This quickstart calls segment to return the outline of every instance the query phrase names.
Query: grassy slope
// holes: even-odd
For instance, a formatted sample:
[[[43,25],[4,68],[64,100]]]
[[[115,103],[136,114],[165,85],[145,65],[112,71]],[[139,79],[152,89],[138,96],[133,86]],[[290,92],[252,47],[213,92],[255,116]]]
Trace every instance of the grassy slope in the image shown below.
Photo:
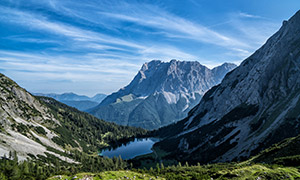
[[[300,178],[300,174],[298,169],[290,167],[280,168],[282,167],[268,167],[263,165],[255,164],[251,165],[231,164],[213,164],[215,165],[198,166],[184,167],[174,168],[170,167],[160,171],[160,176],[165,177],[168,179],[180,179],[184,178],[187,179],[228,179],[259,179],[259,177],[262,179],[296,179]]]
[[[279,143],[273,145],[252,158],[250,161],[255,162],[267,163],[278,164],[288,166],[300,166],[300,135],[298,135],[298,136],[290,138],[288,138]]]
[[[173,166],[160,169],[150,170],[146,170],[146,173],[144,170],[124,171],[126,170],[118,171],[107,171],[95,174],[89,173],[82,173],[71,176],[61,176],[63,180],[64,179],[70,180],[73,179],[89,178],[94,180],[125,179],[128,177],[130,179],[170,179],[174,180],[185,179],[189,180],[198,179],[209,179],[207,180],[216,179],[231,179],[242,180],[246,179],[250,180],[265,179],[300,179],[300,174],[298,168],[289,167],[267,166],[259,164],[248,165],[238,164],[213,164],[215,165],[197,166],[188,166],[190,167],[182,166],[178,167]],[[56,180],[60,179],[60,176],[53,176],[47,179],[49,180]]]
[[[72,179],[76,179],[89,178],[95,180],[101,180],[120,179],[126,179],[127,177],[130,179],[140,180],[143,179],[150,179],[150,178],[158,180],[164,180],[164,178],[152,176],[148,174],[135,172],[133,171],[127,171],[121,170],[123,171],[110,171],[102,172],[97,174],[87,173],[80,173],[73,176],[61,176],[63,180],[64,179],[70,180]],[[60,178],[60,176],[54,176],[50,178],[47,179],[50,180],[59,180]],[[78,178],[73,178],[76,177]]]

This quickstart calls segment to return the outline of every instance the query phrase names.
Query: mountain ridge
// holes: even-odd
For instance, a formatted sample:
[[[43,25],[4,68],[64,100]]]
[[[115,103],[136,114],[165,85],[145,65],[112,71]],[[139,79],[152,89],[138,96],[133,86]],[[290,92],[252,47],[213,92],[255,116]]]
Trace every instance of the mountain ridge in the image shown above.
[[[153,129],[176,121],[184,117],[190,109],[192,107],[198,103],[205,91],[206,91],[215,84],[219,83],[220,77],[225,75],[224,73],[236,67],[236,65],[229,63],[225,63],[221,66],[212,70],[202,65],[196,61],[182,61],[172,60],[169,62],[163,62],[159,60],[154,60],[144,64],[133,79],[128,85],[116,92],[108,96],[96,107],[88,111],[90,113],[102,119],[124,125],[128,125],[141,127],[149,129]]]
[[[87,110],[97,106],[106,96],[105,94],[99,93],[93,96],[94,97],[90,97],[83,95],[78,95],[74,93],[70,92],[68,93],[59,94],[53,93],[32,93],[37,96],[41,96],[50,97],[56,99],[56,100],[75,108],[82,111],[87,111]]]
[[[188,117],[178,123],[160,130],[166,139],[156,145],[165,149],[179,149],[176,153],[181,154],[180,157],[192,158],[202,162],[222,162],[242,159],[258,152],[271,144],[278,142],[285,138],[298,135],[299,116],[300,80],[299,70],[300,58],[300,51],[299,47],[300,41],[300,10],[295,15],[288,20],[283,22],[283,26],[274,35],[269,38],[265,44],[249,57],[242,62],[240,66],[227,74],[219,85],[215,86],[205,94],[200,102],[194,109],[190,111]],[[171,148],[163,144],[175,144]],[[210,151],[217,151],[212,155]],[[177,134],[172,132],[173,129]],[[170,132],[165,133],[161,131]]]

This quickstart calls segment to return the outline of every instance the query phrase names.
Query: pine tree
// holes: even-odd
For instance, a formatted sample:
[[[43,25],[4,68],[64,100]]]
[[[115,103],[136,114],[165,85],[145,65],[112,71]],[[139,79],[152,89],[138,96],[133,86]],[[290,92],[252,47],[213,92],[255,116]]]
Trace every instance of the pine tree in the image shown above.
[[[9,152],[9,159],[13,159],[12,156],[12,152],[10,150]]]
[[[25,163],[24,161],[22,165],[23,167],[23,173],[27,175],[28,173],[29,175],[29,170],[28,163],[26,160]]]
[[[158,162],[156,165],[156,169],[159,174],[160,172],[160,168]]]
[[[11,179],[16,180],[18,180],[20,177],[21,176],[20,171],[17,165],[14,165],[12,171],[11,175]]]
[[[164,168],[164,164],[163,163],[160,164],[161,166],[162,171]]]
[[[8,178],[2,173],[0,173],[0,180],[8,180]]]
[[[13,156],[14,163],[15,161],[17,163],[18,162],[18,158],[17,153],[18,152],[14,151]]]

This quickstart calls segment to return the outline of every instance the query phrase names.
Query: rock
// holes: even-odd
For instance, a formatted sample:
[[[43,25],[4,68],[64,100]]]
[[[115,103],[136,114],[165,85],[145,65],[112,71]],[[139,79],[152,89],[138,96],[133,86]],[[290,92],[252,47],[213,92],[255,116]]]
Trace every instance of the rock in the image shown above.
[[[161,127],[177,121],[187,116],[188,111],[198,103],[203,95],[208,89],[217,84],[220,83],[225,74],[237,66],[233,64],[226,63],[213,69],[209,69],[198,62],[182,61],[173,60],[169,62],[163,62],[158,60],[154,60],[148,63],[145,63],[129,85],[108,96],[96,107],[90,110],[89,112],[99,118],[123,125],[127,125],[141,127],[148,129],[153,129]]]
[[[263,149],[288,137],[297,136],[300,132],[298,119],[300,118],[300,111],[298,110],[300,97],[300,12],[299,11],[291,18],[271,37],[267,41],[264,45],[253,54],[242,62],[241,65],[226,75],[220,84],[212,88],[204,95],[199,104],[189,112],[188,117],[174,125],[169,126],[160,130],[162,135],[168,137],[156,145],[161,148],[169,151],[172,149],[180,150],[184,158],[197,162],[224,162],[247,157]],[[209,152],[218,151],[218,154]],[[206,156],[201,156],[201,154],[206,154]],[[164,135],[163,132],[169,132]]]

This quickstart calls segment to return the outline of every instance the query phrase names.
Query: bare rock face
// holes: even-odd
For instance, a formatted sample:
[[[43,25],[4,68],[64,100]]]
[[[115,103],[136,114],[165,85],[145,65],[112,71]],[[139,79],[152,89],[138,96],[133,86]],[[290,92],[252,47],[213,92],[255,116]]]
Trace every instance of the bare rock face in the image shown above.
[[[226,75],[222,82],[208,91],[203,97],[200,103],[193,109],[189,113],[188,117],[182,121],[160,130],[164,137],[170,137],[157,145],[165,149],[179,149],[177,153],[181,154],[182,158],[205,162],[238,160],[251,155],[285,138],[298,135],[300,132],[299,126],[300,122],[300,65],[300,12],[297,12],[289,21],[285,21],[279,31],[272,36],[265,44],[252,55],[242,62],[241,65]],[[168,133],[164,134],[163,131],[171,132],[176,129],[175,133]],[[167,147],[167,144],[174,144],[175,147]]]
[[[60,125],[59,121],[54,118],[49,109],[38,100],[25,90],[20,87],[13,81],[2,74],[0,74],[0,125],[1,123],[0,132],[1,141],[0,144],[0,156],[7,155],[8,157],[9,151],[16,151],[21,161],[29,157],[28,154],[46,156],[45,152],[52,154],[69,162],[75,162],[68,158],[64,158],[58,154],[47,150],[47,146],[51,147],[59,151],[64,152],[63,148],[52,141],[52,138],[59,136],[49,129]],[[41,135],[31,129],[40,128],[44,130],[45,134]],[[44,144],[36,142],[38,140]]]
[[[225,74],[236,67],[234,64],[226,63],[211,70],[197,62],[171,60],[170,62],[163,62],[159,60],[155,60],[144,64],[129,85],[112,94],[107,97],[95,108],[89,111],[92,114],[99,118],[120,124],[141,127],[149,129],[154,129],[177,121],[185,117],[188,111],[198,103],[205,92],[213,86],[219,83]]]

